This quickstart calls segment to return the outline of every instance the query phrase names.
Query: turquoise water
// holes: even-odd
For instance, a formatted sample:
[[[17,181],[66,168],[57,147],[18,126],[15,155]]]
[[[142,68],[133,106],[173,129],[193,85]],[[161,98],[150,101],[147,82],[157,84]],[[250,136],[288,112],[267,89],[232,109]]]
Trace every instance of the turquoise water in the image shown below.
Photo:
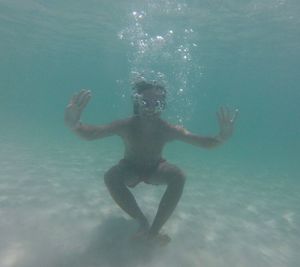
[[[0,0],[0,123],[0,267],[55,266],[101,267],[128,266],[178,266],[297,267],[300,261],[299,172],[300,97],[298,72],[300,63],[300,5],[297,0],[202,1],[122,1],[94,0],[80,1]],[[239,108],[240,112],[233,137],[223,146],[210,151],[175,142],[166,147],[164,156],[184,170],[188,178],[182,199],[174,213],[162,230],[172,236],[172,242],[165,248],[148,252],[127,242],[128,233],[134,231],[134,224],[113,202],[104,186],[102,178],[105,171],[122,157],[122,142],[116,137],[90,142],[78,139],[63,124],[63,111],[73,93],[83,88],[92,89],[92,98],[82,117],[83,122],[99,124],[128,116],[132,113],[131,98],[131,82],[142,76],[149,80],[158,80],[168,88],[168,107],[163,116],[166,120],[183,125],[193,132],[205,135],[215,135],[218,130],[216,112],[221,105]],[[133,190],[147,216],[152,219],[164,188],[140,185]]]

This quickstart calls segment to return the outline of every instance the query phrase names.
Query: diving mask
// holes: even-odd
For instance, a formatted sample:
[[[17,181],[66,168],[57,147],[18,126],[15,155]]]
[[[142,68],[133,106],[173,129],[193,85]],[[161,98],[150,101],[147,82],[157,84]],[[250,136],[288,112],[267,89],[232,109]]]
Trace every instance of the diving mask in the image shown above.
[[[162,112],[165,108],[165,103],[164,99],[144,99],[142,95],[137,93],[134,95],[134,99],[137,104],[144,110],[148,112],[158,113]]]

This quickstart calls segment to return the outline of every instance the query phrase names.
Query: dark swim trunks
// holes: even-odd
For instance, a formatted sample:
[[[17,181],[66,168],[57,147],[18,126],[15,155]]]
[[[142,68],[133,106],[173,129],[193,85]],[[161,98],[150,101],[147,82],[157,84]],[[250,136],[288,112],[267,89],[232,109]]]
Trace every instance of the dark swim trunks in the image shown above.
[[[166,160],[162,158],[156,162],[152,162],[148,164],[137,164],[129,160],[125,159],[120,160],[119,164],[128,171],[132,173],[138,177],[134,182],[129,184],[130,187],[133,187],[142,181],[146,183],[148,183],[148,181],[150,177],[157,169],[161,163],[166,162]]]

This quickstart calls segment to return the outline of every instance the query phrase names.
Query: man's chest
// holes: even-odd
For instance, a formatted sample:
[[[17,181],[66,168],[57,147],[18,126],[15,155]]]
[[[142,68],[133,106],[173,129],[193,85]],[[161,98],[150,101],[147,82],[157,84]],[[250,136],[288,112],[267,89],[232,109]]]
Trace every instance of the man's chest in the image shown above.
[[[150,150],[155,149],[153,150],[159,149],[164,145],[165,141],[165,137],[163,132],[158,130],[137,129],[137,130],[129,132],[126,137],[126,142],[129,147],[139,149]]]

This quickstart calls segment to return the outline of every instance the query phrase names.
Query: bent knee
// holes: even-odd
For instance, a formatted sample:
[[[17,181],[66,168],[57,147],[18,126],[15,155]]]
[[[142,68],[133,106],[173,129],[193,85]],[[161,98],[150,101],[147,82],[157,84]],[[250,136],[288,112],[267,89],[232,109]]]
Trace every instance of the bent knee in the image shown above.
[[[177,187],[183,187],[185,183],[186,179],[186,177],[184,173],[179,169],[177,170],[171,174],[170,175],[167,180],[167,184],[169,185],[173,185]]]
[[[115,166],[114,166],[104,174],[104,180],[105,184],[107,187],[111,187],[117,184],[123,183],[122,182],[122,177],[119,172],[117,167]]]
[[[185,174],[181,171],[175,176],[176,183],[177,183],[183,186],[185,184],[186,178]]]

